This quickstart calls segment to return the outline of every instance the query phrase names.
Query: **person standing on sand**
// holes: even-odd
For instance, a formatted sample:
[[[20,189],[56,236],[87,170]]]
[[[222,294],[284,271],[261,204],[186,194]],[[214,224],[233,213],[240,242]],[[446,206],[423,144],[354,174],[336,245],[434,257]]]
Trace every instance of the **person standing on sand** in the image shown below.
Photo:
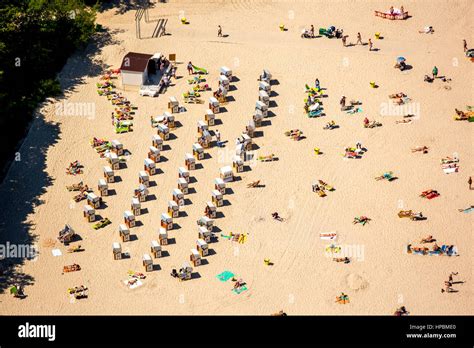
[[[473,182],[471,177],[469,177],[468,182],[469,186],[469,190],[472,190],[472,182]]]
[[[373,45],[371,39],[370,38],[368,39],[369,51],[373,51],[372,50]]]
[[[319,90],[320,88],[320,82],[318,78],[316,78],[315,83],[315,88]]]
[[[341,111],[343,111],[345,107],[346,99],[345,95],[344,97],[343,95],[340,101]]]
[[[219,24],[218,27],[218,37],[222,37],[223,36],[222,33],[222,28]]]
[[[464,38],[463,43],[464,52],[466,52],[468,50],[467,46],[467,42]]]
[[[361,38],[361,35],[359,31],[357,34],[357,40],[356,44],[357,44],[361,43],[359,44],[363,45]]]
[[[438,74],[438,69],[435,65],[432,71],[433,79],[436,79]]]
[[[344,35],[343,37],[342,35],[342,42],[344,47],[346,47],[346,43],[348,35]]]
[[[193,65],[191,61],[190,61],[187,66],[187,68],[189,75],[192,75],[193,73]]]

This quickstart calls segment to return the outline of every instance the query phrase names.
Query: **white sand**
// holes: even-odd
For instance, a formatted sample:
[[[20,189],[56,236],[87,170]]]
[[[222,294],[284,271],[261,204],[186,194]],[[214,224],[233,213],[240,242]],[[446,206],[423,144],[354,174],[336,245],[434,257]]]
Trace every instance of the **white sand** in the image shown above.
[[[8,294],[0,295],[0,314],[269,314],[282,309],[289,314],[390,314],[402,304],[413,314],[472,314],[472,215],[456,211],[472,204],[473,191],[467,189],[467,179],[473,172],[472,124],[453,121],[454,108],[472,104],[472,64],[463,56],[462,41],[465,37],[472,46],[472,5],[471,1],[403,1],[404,7],[413,17],[405,21],[390,21],[375,17],[372,10],[387,10],[392,2],[302,1],[208,1],[198,4],[193,0],[158,4],[150,13],[150,19],[168,18],[167,30],[172,36],[139,40],[134,37],[134,10],[118,16],[113,9],[98,16],[98,22],[111,29],[115,41],[90,58],[116,68],[127,51],[177,53],[180,79],[159,98],[139,97],[135,91],[123,93],[138,107],[133,133],[115,135],[110,121],[111,103],[96,94],[97,75],[89,77],[84,54],[71,58],[60,77],[66,85],[71,77],[85,76],[68,94],[66,101],[94,103],[97,117],[55,116],[53,104],[42,109],[22,149],[33,147],[46,135],[40,119],[60,123],[60,140],[47,150],[45,172],[55,180],[38,199],[42,201],[27,218],[39,239],[40,255],[36,262],[26,262],[21,271],[34,277],[33,285],[26,288],[27,299],[19,301]],[[220,66],[228,65],[239,79],[226,112],[217,116],[224,124],[211,128],[220,130],[230,159],[236,138],[251,117],[258,94],[257,77],[263,68],[269,69],[280,84],[272,87],[279,95],[272,98],[278,106],[270,109],[276,116],[269,119],[272,125],[261,128],[265,135],[256,139],[259,155],[276,154],[280,161],[258,164],[242,175],[242,180],[229,185],[234,193],[224,197],[231,205],[218,209],[226,216],[215,221],[221,232],[250,233],[247,242],[242,245],[223,239],[209,246],[216,253],[206,258],[208,264],[195,268],[201,277],[180,283],[168,274],[187,260],[197,238],[196,221],[202,214],[220,167],[231,163],[216,147],[208,151],[212,158],[202,161],[203,168],[192,172],[196,192],[187,196],[193,203],[184,207],[188,216],[174,220],[181,228],[170,232],[177,243],[163,247],[170,255],[156,261],[161,269],[148,274],[141,287],[131,290],[122,283],[130,269],[143,272],[142,255],[149,252],[151,240],[158,238],[159,220],[176,185],[177,172],[196,137],[196,122],[204,117],[205,105],[189,105],[187,112],[176,117],[184,125],[173,132],[178,138],[167,142],[172,149],[161,153],[169,160],[157,165],[164,172],[151,178],[157,185],[149,189],[156,199],[142,205],[149,212],[137,218],[143,225],[131,230],[139,239],[122,245],[132,258],[114,262],[111,247],[119,239],[117,227],[128,207],[154,133],[148,117],[165,112],[168,96],[180,97],[188,89],[186,64],[189,60],[211,72],[205,77],[215,90]],[[64,186],[82,180],[95,188],[105,163],[87,143],[93,136],[120,140],[132,154],[126,168],[117,172],[123,181],[110,185],[117,195],[105,198],[107,208],[97,211],[113,223],[97,232],[82,217],[83,203],[69,206],[72,195]],[[20,162],[14,163],[1,190],[7,232],[11,235],[29,191],[38,190],[37,178],[29,176]],[[406,92],[420,107],[420,119],[406,125],[394,124],[400,117],[379,115],[389,93]],[[364,41],[371,37],[378,52],[369,52],[367,46],[343,47],[340,40],[321,38],[310,40],[299,38],[302,27],[342,27],[353,43],[359,30]],[[438,257],[405,255],[405,243],[418,241],[430,233],[441,243],[458,245],[460,257]],[[57,242],[64,255],[55,258],[43,243],[54,238],[65,223],[70,223],[82,237],[83,253],[70,254]],[[363,249],[363,257],[347,264],[333,262],[323,251],[328,243],[320,240],[319,232],[337,231],[339,244]],[[302,111],[305,83],[312,84],[317,76],[330,97],[323,99],[326,117],[310,120]],[[231,293],[232,282],[220,283],[215,276],[228,269],[247,282],[249,290],[239,295]],[[340,96],[363,101],[363,114],[347,115],[339,110]],[[440,159],[457,152],[461,160],[459,173],[445,175],[440,168]],[[369,150],[361,160],[343,160],[343,149],[359,141]],[[439,291],[452,270],[467,283],[457,286],[459,293],[443,294]],[[429,220],[417,222],[397,218],[400,200],[404,208],[422,212]],[[83,284],[89,287],[89,298],[70,303],[66,288]],[[320,178],[337,188],[322,199],[311,191],[311,184]],[[423,77],[435,66],[453,82],[423,83]],[[64,174],[65,166],[77,159],[85,166],[83,175],[72,177]],[[397,56],[404,55],[414,68],[403,73],[392,67]],[[283,135],[284,130],[300,128],[308,138],[296,143]],[[426,201],[417,195],[430,187],[441,192],[441,197]],[[392,182],[374,181],[374,177],[391,169],[399,179]],[[363,129],[362,123],[364,116],[384,123],[380,129]],[[353,217],[366,214],[373,220],[364,227],[352,224]],[[80,263],[82,271],[62,275],[62,265]],[[350,304],[340,305],[333,301],[342,291],[350,296]],[[411,146],[429,145],[429,154],[410,153]],[[333,119],[341,126],[334,131],[322,130],[325,123]],[[246,189],[246,182],[260,179],[265,188]],[[142,36],[150,35],[156,24],[142,24]],[[190,23],[187,27],[178,22],[179,10],[183,10]],[[426,24],[435,27],[433,36],[418,33]],[[274,221],[270,215],[277,210],[286,220],[282,223]],[[222,25],[227,38],[216,38],[218,24]],[[324,154],[316,157],[312,148],[319,147]],[[384,40],[374,40],[374,32],[381,32]],[[263,258],[270,258],[274,266],[264,266]],[[280,33],[278,24],[284,23],[289,30]],[[368,82],[374,81],[381,87],[372,90]]]

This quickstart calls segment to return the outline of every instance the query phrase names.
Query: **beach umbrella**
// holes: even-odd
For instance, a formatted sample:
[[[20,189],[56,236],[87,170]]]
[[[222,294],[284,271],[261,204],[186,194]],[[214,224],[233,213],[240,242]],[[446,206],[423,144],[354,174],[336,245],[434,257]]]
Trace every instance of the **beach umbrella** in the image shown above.
[[[406,61],[405,57],[400,56],[398,57],[397,58],[397,62],[401,63],[399,62],[405,62]]]

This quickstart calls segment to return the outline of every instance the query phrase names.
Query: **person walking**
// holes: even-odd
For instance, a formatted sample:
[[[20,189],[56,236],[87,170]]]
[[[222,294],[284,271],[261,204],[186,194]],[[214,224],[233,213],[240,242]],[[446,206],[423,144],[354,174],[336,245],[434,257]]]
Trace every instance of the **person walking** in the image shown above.
[[[369,51],[372,51],[373,45],[371,39],[370,38],[368,39]]]
[[[432,71],[433,79],[436,79],[438,74],[438,69],[435,65]]]
[[[468,182],[470,191],[471,189],[472,191],[472,182],[473,182],[471,177],[469,177]]]
[[[467,42],[464,38],[463,43],[464,52],[466,52],[468,50],[467,43]]]
[[[218,27],[218,37],[222,37],[223,36],[222,32],[222,28],[219,24]]]
[[[361,35],[359,31],[357,34],[357,40],[356,44],[357,44],[361,43],[359,44],[363,45],[361,38]]]
[[[192,75],[194,71],[192,62],[190,61],[187,66],[187,68],[189,75]]]
[[[346,44],[348,35],[344,35],[343,37],[342,35],[342,42],[344,47],[346,47]]]

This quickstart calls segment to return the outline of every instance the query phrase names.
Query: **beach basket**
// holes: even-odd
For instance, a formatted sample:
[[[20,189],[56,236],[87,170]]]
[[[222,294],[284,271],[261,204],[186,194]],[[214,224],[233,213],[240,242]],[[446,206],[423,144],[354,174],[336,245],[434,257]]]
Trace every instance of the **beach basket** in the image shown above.
[[[380,39],[380,35],[381,36],[380,32],[376,32],[375,35],[375,37],[376,39]]]
[[[279,25],[280,31],[284,31],[285,29],[285,25],[283,24],[281,24]]]
[[[373,88],[376,88],[376,86],[375,82],[371,81],[373,82],[370,82],[370,86]]]
[[[187,19],[184,17],[181,18],[181,23],[183,24],[187,24]]]
[[[314,149],[314,153],[317,155],[321,154],[320,153],[320,148],[315,147]]]

